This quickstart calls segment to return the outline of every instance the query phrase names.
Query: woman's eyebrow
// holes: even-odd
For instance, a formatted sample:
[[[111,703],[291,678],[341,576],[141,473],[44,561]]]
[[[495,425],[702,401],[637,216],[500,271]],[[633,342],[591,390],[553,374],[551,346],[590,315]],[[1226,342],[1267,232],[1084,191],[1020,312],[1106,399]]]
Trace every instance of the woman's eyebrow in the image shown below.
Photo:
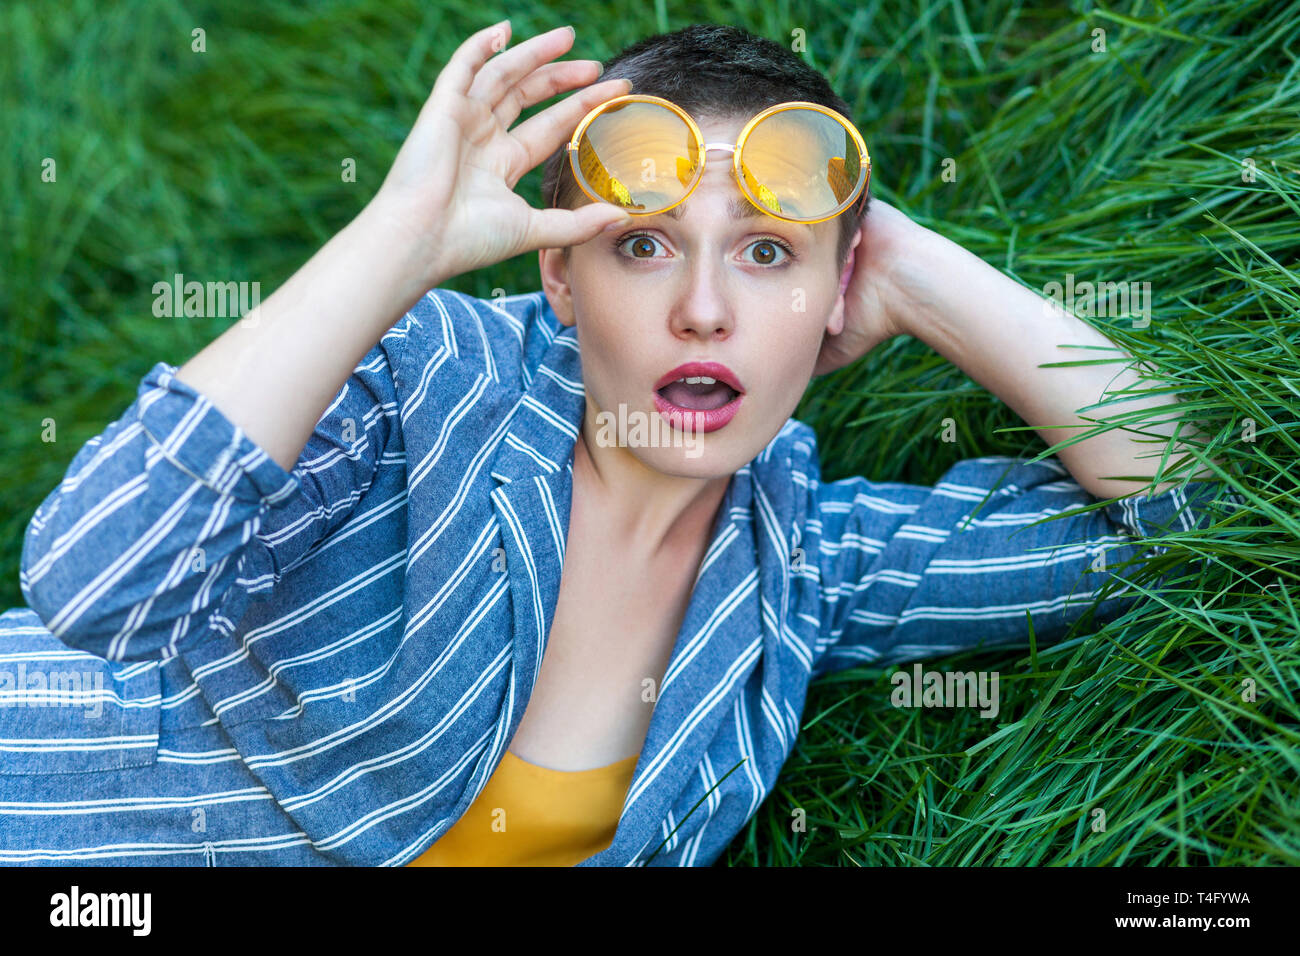
[[[750,218],[767,216],[766,214],[751,202],[743,197],[734,197],[728,201],[728,214],[732,222]],[[690,200],[661,213],[677,221],[680,221]],[[808,232],[812,231],[810,224],[790,223],[788,225],[798,225]]]

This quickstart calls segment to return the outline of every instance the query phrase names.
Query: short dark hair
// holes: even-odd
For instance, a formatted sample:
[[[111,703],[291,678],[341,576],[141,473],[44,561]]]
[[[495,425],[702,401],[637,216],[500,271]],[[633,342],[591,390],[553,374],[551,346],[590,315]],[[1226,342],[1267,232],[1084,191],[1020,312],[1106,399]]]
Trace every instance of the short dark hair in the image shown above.
[[[849,105],[832,89],[826,78],[786,47],[733,25],[695,24],[676,31],[649,36],[629,46],[605,62],[599,82],[620,78],[632,80],[631,92],[668,98],[698,120],[738,116],[750,117],[770,106],[794,100],[813,102],[832,109],[851,119]],[[558,208],[573,208],[586,198],[574,179],[563,146],[545,161],[542,183],[542,203],[549,208],[559,182]],[[838,272],[847,260],[849,244],[860,222],[849,209],[839,215]],[[870,201],[868,197],[861,214],[865,216]]]

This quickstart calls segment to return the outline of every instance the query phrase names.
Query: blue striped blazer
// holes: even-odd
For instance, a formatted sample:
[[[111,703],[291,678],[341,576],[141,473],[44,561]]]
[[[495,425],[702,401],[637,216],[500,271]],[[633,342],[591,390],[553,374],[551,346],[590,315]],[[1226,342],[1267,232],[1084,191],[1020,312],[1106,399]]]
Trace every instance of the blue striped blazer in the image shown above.
[[[572,485],[572,454],[585,404],[577,334],[558,322],[541,291],[492,301],[435,288],[384,334],[327,408],[292,471],[285,471],[163,361],[149,370],[128,410],[82,448],[26,528],[20,582],[27,605],[0,616],[0,786],[0,863],[405,865],[463,815],[498,765],[523,715],[542,660],[563,564]],[[1041,644],[1058,641],[1120,564],[1145,552],[1143,536],[1202,525],[1219,484],[1209,481],[1067,514],[1093,501],[1054,459],[973,458],[950,467],[933,487],[852,479],[821,481],[814,431],[794,418],[728,484],[664,678],[611,846],[579,865],[710,865],[768,795],[796,741],[810,680],[850,666],[890,666],[974,647],[1028,645],[1029,620]],[[1114,619],[1138,596],[1124,586],[1098,605],[1096,620]]]

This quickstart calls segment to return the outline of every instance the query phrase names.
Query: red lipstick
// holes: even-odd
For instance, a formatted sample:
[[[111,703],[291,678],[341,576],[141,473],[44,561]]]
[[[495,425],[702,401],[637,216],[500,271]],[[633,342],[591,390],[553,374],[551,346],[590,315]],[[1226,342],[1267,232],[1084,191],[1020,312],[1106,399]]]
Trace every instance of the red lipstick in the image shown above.
[[[743,401],[744,389],[738,377],[726,366],[716,362],[688,362],[675,368],[660,378],[655,385],[654,403],[657,410],[673,427],[683,431],[710,432],[724,427],[735,415]],[[674,402],[659,391],[681,380],[690,378],[708,378],[727,387],[734,393],[730,400],[721,406],[708,408],[695,408]],[[686,401],[685,392],[678,391],[679,401]]]

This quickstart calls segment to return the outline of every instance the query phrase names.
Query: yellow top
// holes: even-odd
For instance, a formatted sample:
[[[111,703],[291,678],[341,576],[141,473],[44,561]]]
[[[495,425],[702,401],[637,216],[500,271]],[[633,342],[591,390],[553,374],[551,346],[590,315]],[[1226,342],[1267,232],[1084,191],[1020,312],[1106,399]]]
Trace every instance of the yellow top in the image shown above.
[[[508,751],[481,793],[457,822],[408,866],[572,866],[610,846],[639,755],[638,753],[607,766],[581,771],[558,771],[533,764]]]

